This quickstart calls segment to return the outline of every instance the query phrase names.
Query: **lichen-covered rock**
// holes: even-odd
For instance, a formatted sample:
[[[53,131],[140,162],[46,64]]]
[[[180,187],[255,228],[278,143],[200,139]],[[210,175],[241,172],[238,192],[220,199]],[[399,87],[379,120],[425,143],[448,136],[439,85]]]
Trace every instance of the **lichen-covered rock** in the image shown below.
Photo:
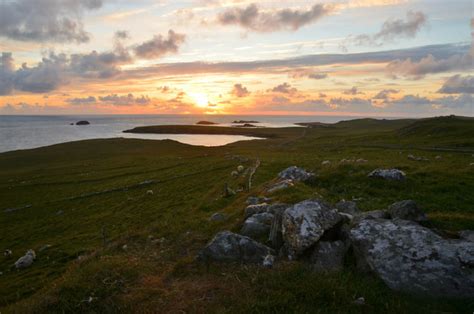
[[[352,201],[347,201],[343,200],[335,204],[336,209],[339,211],[339,212],[348,214],[353,216],[360,213],[360,211],[356,203]]]
[[[314,176],[314,174],[309,172],[302,168],[300,168],[296,166],[292,166],[287,168],[282,171],[278,175],[280,179],[288,180],[301,181],[305,181],[309,179]]]
[[[222,231],[217,234],[199,254],[199,259],[206,261],[233,262],[252,263],[261,264],[267,255],[274,255],[274,251],[270,248],[248,237],[233,233],[229,231]]]
[[[389,219],[390,217],[389,213],[387,211],[383,210],[372,210],[374,211],[370,211],[359,213],[361,214],[356,215],[354,220],[357,222],[362,220],[369,219]]]
[[[267,268],[272,268],[274,264],[275,260],[275,256],[271,255],[267,255],[264,259],[262,265]]]
[[[395,290],[422,295],[450,297],[474,297],[474,242],[444,239],[432,231],[412,221],[397,219],[393,220],[377,219],[359,221],[357,226],[350,231],[350,237],[358,265],[361,269],[372,271],[377,275],[391,288]]]
[[[373,171],[367,176],[371,177],[380,178],[388,180],[401,181],[405,179],[406,175],[403,171],[396,169],[377,169]]]
[[[417,205],[413,200],[404,200],[399,202],[393,203],[388,209],[391,218],[397,218],[407,220],[411,220],[417,222],[423,222],[428,220],[425,214]]]
[[[245,208],[245,217],[249,217],[256,214],[266,212],[270,205],[269,205],[266,203],[262,203],[260,204],[250,205]]]
[[[28,250],[25,255],[19,258],[15,263],[15,267],[18,269],[22,269],[31,266],[36,258],[36,254],[34,250]]]
[[[336,209],[332,209],[329,205],[322,201],[318,200],[307,200],[296,204],[286,209],[283,214],[282,221],[282,232],[284,241],[288,250],[289,259],[294,259],[319,240],[325,231],[336,225],[341,219]]]
[[[249,196],[246,201],[247,205],[255,205],[263,203],[269,203],[271,200],[271,198],[265,197],[261,197]]]
[[[241,230],[241,234],[249,237],[257,239],[269,235],[270,229],[271,224],[274,217],[274,215],[270,213],[265,212],[263,213],[255,214],[246,219]]]
[[[285,180],[279,181],[274,184],[268,188],[267,192],[270,193],[272,193],[281,190],[286,189],[290,187],[294,186],[293,180],[289,179]]]
[[[208,219],[211,221],[222,221],[226,220],[226,216],[224,214],[220,213],[215,213]]]
[[[474,242],[474,230],[464,230],[459,232],[459,236],[461,239]]]
[[[348,248],[346,244],[342,241],[336,241],[332,242],[324,241],[319,241],[316,245],[310,259],[312,269],[319,272],[328,272],[339,271],[343,269],[344,263],[344,258]]]

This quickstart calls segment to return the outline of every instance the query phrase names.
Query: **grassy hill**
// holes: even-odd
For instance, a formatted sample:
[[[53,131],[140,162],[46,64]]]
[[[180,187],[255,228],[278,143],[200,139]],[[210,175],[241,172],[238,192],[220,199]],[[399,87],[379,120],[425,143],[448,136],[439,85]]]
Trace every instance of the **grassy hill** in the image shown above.
[[[398,200],[413,199],[427,212],[433,226],[452,233],[464,229],[474,229],[474,165],[474,137],[471,118],[443,117],[434,119],[392,121],[364,119],[337,123],[328,128],[233,129],[269,139],[239,142],[221,147],[195,147],[167,140],[161,141],[126,139],[90,140],[0,154],[0,248],[13,250],[13,257],[0,257],[0,313],[57,312],[189,312],[194,313],[303,312],[338,313],[381,312],[387,313],[432,312],[473,312],[473,300],[426,299],[394,292],[372,276],[360,274],[349,266],[343,273],[329,274],[314,273],[300,264],[283,261],[270,270],[252,266],[232,264],[211,264],[208,268],[194,260],[196,254],[216,232],[223,230],[240,231],[246,197],[258,194],[285,167],[297,165],[315,172],[318,177],[310,184],[299,184],[287,190],[275,193],[274,198],[282,202],[294,202],[317,196],[331,202],[355,198],[363,210],[381,209]],[[245,183],[246,177],[233,178],[230,173],[239,165],[251,167],[258,157],[261,161],[251,191],[224,198],[223,191],[226,183],[236,190]],[[368,172],[379,167],[396,167],[408,173],[404,183],[374,181],[367,178]],[[35,249],[38,256],[32,267],[18,272],[10,266],[29,249]],[[209,217],[216,212],[223,212],[230,218],[220,222],[210,222]],[[360,295],[366,298],[366,306],[355,306],[352,301]],[[414,161],[407,158],[408,153],[425,157],[430,161]],[[340,163],[341,159],[366,159],[367,163]],[[225,130],[221,127],[196,126],[192,128],[214,128]],[[322,166],[323,160],[330,160],[330,165]]]

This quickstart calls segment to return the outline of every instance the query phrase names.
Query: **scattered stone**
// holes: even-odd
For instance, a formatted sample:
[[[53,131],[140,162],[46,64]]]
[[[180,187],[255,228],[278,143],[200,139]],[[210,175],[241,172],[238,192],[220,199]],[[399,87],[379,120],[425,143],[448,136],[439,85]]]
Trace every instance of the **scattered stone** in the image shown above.
[[[371,211],[363,212],[356,216],[356,220],[359,221],[369,219],[389,219],[390,217],[389,213],[384,210],[375,210]]]
[[[32,264],[36,258],[36,256],[35,251],[30,249],[30,250],[27,251],[25,255],[19,258],[14,264],[17,269],[23,269],[28,267],[32,265]]]
[[[269,193],[271,193],[284,189],[294,186],[294,184],[292,180],[289,179],[287,180],[280,181],[271,186],[267,191]]]
[[[296,166],[291,166],[282,171],[278,175],[280,179],[286,180],[301,181],[305,181],[313,177],[315,175],[312,173],[308,172],[304,169]]]
[[[235,170],[231,172],[231,176],[235,178],[239,176],[239,175],[238,171],[235,171]]]
[[[249,205],[256,205],[262,203],[269,203],[271,200],[271,198],[265,197],[257,197],[251,196],[247,198],[246,203]]]
[[[30,204],[27,205],[15,208],[10,208],[4,209],[5,214],[6,213],[13,212],[19,210],[29,208],[33,206]]]
[[[474,163],[470,163],[469,166],[474,166]]]
[[[407,156],[408,159],[416,161],[428,161],[430,160],[424,157],[418,157],[410,154],[410,155]]]
[[[375,272],[391,289],[420,295],[450,297],[474,297],[474,242],[444,239],[429,229],[411,221],[397,219],[393,220],[375,219],[373,220],[361,220],[358,225],[349,232],[358,266],[362,270]]]
[[[404,172],[397,169],[377,169],[373,171],[367,176],[371,177],[380,178],[384,179],[389,180],[401,181],[405,179],[406,175]]]
[[[217,234],[199,254],[199,258],[204,261],[212,260],[222,262],[238,262],[262,264],[267,255],[274,255],[274,251],[270,248],[248,237],[233,233],[229,231],[222,231]]]
[[[347,248],[346,244],[342,241],[326,242],[328,241],[319,241],[316,245],[314,250],[310,258],[311,265],[313,270],[319,272],[325,272],[342,271],[344,264],[344,258],[348,248]]]
[[[240,173],[242,173],[244,170],[245,169],[244,166],[240,165],[237,167],[237,171]]]
[[[153,190],[147,190],[146,193],[146,195],[153,195],[154,194]]]
[[[352,201],[348,201],[342,200],[340,202],[336,203],[335,208],[341,213],[343,213],[348,214],[353,216],[358,214],[361,212],[360,211],[356,203]]]
[[[326,160],[321,163],[323,166],[328,165],[331,163],[329,160]]]
[[[459,236],[461,239],[469,241],[474,242],[474,230],[464,230],[459,232]]]
[[[232,196],[236,194],[236,191],[235,191],[229,187],[230,186],[226,183],[224,187],[224,197],[228,197]]]
[[[270,254],[266,256],[265,257],[262,264],[265,268],[272,268],[275,261],[275,256],[274,256]]]
[[[56,212],[56,215],[61,215],[65,212],[62,210],[60,210]]]
[[[353,301],[354,304],[359,305],[365,305],[365,299],[364,297],[360,297]]]
[[[52,245],[48,244],[47,244],[43,246],[38,250],[38,252],[42,252],[52,247]]]
[[[358,163],[367,163],[368,161],[368,160],[360,158],[355,161]]]
[[[128,248],[127,244],[125,244],[122,246],[122,250],[126,251]]]
[[[214,213],[214,215],[213,213],[209,219],[211,221],[222,221],[226,220],[226,216],[224,214],[220,213]]]
[[[9,257],[12,256],[12,250],[8,249],[4,250],[3,254],[5,257]]]
[[[269,207],[270,206],[266,203],[260,203],[262,204],[251,205],[247,206],[245,210],[245,217],[247,218],[255,214],[266,212]]]
[[[402,200],[404,201],[396,202],[389,206],[388,210],[391,218],[397,218],[407,220],[411,220],[417,222],[424,222],[428,220],[425,214],[417,205],[413,200]]]
[[[442,158],[442,156],[438,155],[434,158],[437,160],[443,159]]]
[[[286,209],[283,214],[282,223],[282,232],[284,241],[288,249],[288,256],[290,260],[295,258],[304,252],[308,248],[317,242],[321,237],[325,231],[333,227],[341,220],[341,216],[338,214],[336,209],[330,208],[328,204],[319,200],[305,200]]]
[[[274,217],[274,215],[266,212],[262,213],[255,214],[246,219],[240,233],[246,236],[257,239],[269,235],[270,229],[271,224]]]

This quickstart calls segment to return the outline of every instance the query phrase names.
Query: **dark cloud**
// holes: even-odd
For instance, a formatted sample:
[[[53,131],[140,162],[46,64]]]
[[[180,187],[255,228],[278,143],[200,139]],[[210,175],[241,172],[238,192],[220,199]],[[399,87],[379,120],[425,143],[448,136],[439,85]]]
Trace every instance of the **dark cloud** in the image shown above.
[[[92,96],[87,96],[89,97],[85,97],[81,98],[81,97],[68,99],[65,101],[71,104],[77,105],[90,104],[96,103],[97,101],[96,97]]]
[[[343,94],[350,95],[365,94],[362,92],[360,92],[356,86],[351,87],[353,88],[343,91]]]
[[[297,92],[297,89],[292,87],[291,86],[291,85],[286,82],[285,82],[282,84],[278,85],[268,91],[279,93],[289,94],[293,94]]]
[[[434,101],[435,104],[439,104],[444,107],[449,108],[466,108],[471,116],[474,108],[474,98],[471,93],[470,95],[466,93],[455,96],[448,96],[439,98]]]
[[[414,79],[419,79],[428,74],[438,73],[459,70],[459,71],[472,69],[473,57],[468,53],[464,54],[457,54],[445,57],[445,58],[436,57],[431,53],[417,61],[410,59],[412,58],[394,60],[387,65],[387,71],[392,75],[397,75],[397,74],[410,77]]]
[[[329,5],[317,4],[313,5],[311,8],[304,10],[279,9],[279,10],[264,11],[260,10],[256,4],[251,4],[244,8],[232,8],[220,13],[217,18],[218,23],[225,25],[238,25],[248,30],[260,32],[273,32],[281,30],[288,30],[295,31],[304,26],[315,22],[321,18],[329,14],[334,10],[334,6]]]
[[[148,96],[141,95],[140,97],[136,97],[132,94],[122,95],[112,94],[110,95],[104,96],[100,96],[98,97],[99,101],[117,106],[145,105],[148,104],[152,101],[151,100]]]
[[[0,61],[0,95],[6,95],[10,94],[13,90],[14,66],[13,59],[11,53],[2,53]]]
[[[249,95],[250,93],[247,88],[243,86],[243,85],[239,83],[240,84],[234,84],[233,88],[230,93],[235,96],[238,97],[244,97]]]
[[[391,89],[384,89],[376,94],[372,99],[385,100],[389,99],[391,94],[395,94],[399,92],[399,90]]]
[[[156,35],[152,39],[141,44],[137,46],[134,50],[136,55],[141,58],[150,59],[157,58],[170,53],[175,53],[178,51],[179,47],[185,40],[185,35],[177,33],[172,30],[168,30],[168,38],[165,38],[161,35]]]
[[[102,0],[16,0],[12,1],[4,1],[0,2],[0,36],[11,39],[21,41],[54,42],[72,42],[83,43],[89,41],[90,37],[88,33],[84,30],[81,17],[85,11],[99,9],[102,5]]]
[[[438,91],[438,93],[451,94],[465,93],[468,94],[474,94],[474,76],[469,75],[465,76],[462,76],[458,74],[447,79],[447,80],[443,85]]]

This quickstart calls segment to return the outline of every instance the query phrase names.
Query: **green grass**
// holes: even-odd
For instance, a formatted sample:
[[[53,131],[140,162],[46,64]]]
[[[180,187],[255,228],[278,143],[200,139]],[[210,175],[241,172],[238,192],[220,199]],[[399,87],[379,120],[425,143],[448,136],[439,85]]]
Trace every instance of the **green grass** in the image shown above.
[[[391,313],[424,312],[472,312],[474,305],[468,300],[422,299],[393,292],[372,276],[358,274],[349,266],[342,274],[313,274],[301,264],[283,263],[273,270],[241,265],[211,265],[210,270],[194,261],[196,254],[216,232],[226,229],[238,231],[243,220],[244,201],[248,195],[259,195],[280,170],[292,165],[301,166],[317,173],[315,180],[272,195],[280,202],[295,202],[312,197],[320,197],[330,202],[356,198],[362,210],[381,209],[398,200],[414,198],[428,214],[432,226],[454,232],[464,229],[474,229],[474,170],[472,121],[462,118],[450,117],[445,119],[382,121],[364,119],[311,128],[247,129],[269,139],[241,142],[214,148],[190,146],[171,141],[120,139],[80,141],[31,150],[19,151],[0,154],[0,248],[14,250],[11,258],[0,256],[0,312],[97,312],[229,312],[293,312],[308,313],[387,312]],[[253,189],[228,198],[222,197],[225,182],[236,190],[246,178],[232,178],[231,173],[239,165],[252,166],[258,157],[262,162],[255,176]],[[408,177],[403,183],[381,181],[368,178],[367,174],[377,167],[396,167],[406,172]],[[36,249],[38,257],[33,266],[23,271],[15,271],[11,264],[28,249]],[[208,217],[217,211],[226,213],[230,218],[223,222],[209,222]],[[407,160],[407,154],[427,157],[429,162]],[[364,306],[356,306],[351,301],[363,295],[368,303]],[[365,158],[367,163],[339,163],[343,159]],[[231,156],[248,157],[248,162],[240,162]],[[331,160],[331,165],[321,166],[322,160]],[[21,208],[11,212],[3,212],[8,208]],[[40,248],[48,244],[52,246],[40,252]],[[436,131],[437,124],[446,131]]]

